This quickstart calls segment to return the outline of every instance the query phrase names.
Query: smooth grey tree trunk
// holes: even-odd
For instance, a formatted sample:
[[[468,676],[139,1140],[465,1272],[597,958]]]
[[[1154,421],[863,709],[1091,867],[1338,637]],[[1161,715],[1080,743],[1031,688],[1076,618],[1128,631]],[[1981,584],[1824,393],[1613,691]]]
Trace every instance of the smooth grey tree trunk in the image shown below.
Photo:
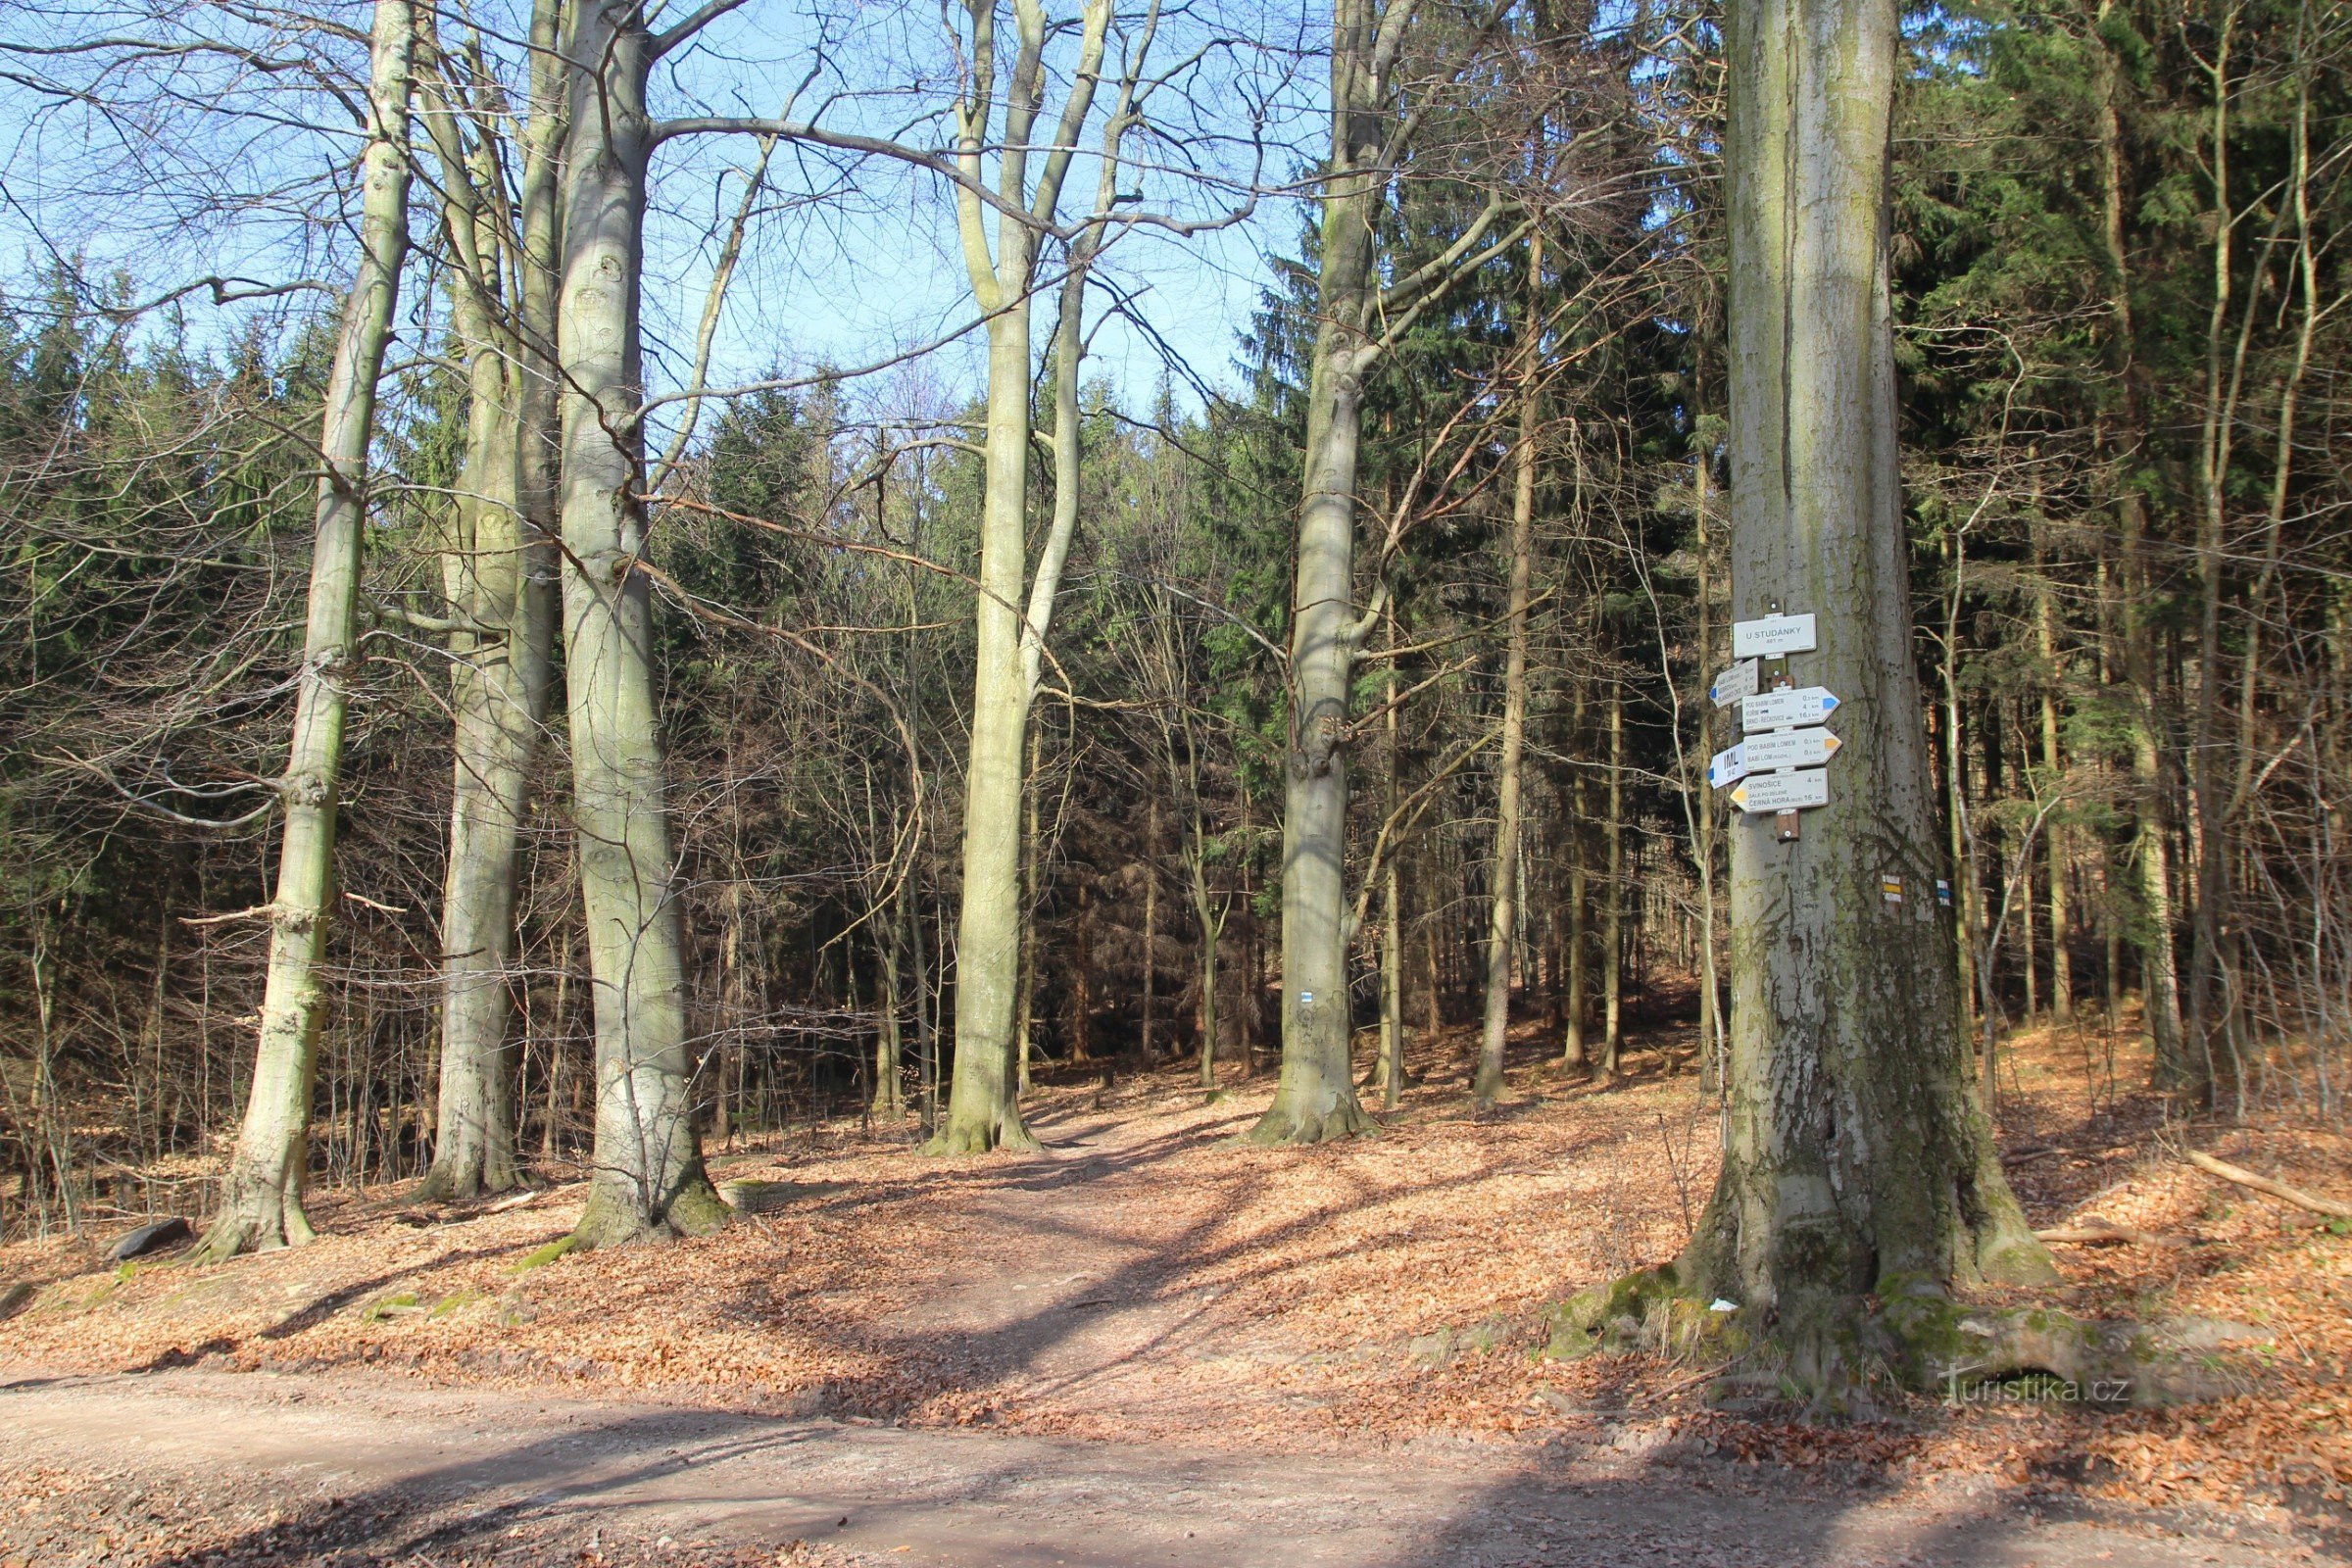
[[[644,469],[639,315],[649,125],[644,92],[655,50],[640,10],[623,0],[587,0],[574,17],[564,57],[570,85],[558,345],[563,371],[561,513],[564,662],[580,868],[592,981],[596,1067],[595,1149],[589,1198],[573,1238],[581,1247],[712,1229],[728,1212],[705,1175],[692,1104],[682,925],[665,802],[649,576],[633,568],[646,546],[646,517],[635,488]]]
[[[1840,697],[1829,807],[1804,813],[1799,841],[1777,843],[1770,815],[1750,816],[1731,828],[1734,1009],[1728,1138],[1720,1181],[1679,1270],[1685,1289],[1737,1301],[1756,1328],[1793,1349],[1793,1372],[1820,1385],[1853,1373],[1844,1336],[1866,1294],[1936,1293],[1955,1281],[2054,1279],[2003,1178],[1987,1125],[1968,1091],[1955,954],[1931,890],[1945,864],[1935,838],[1933,784],[1912,654],[1887,272],[1887,147],[1898,40],[1893,0],[1736,0],[1729,13],[1732,473],[1734,615],[1748,619],[1779,606],[1819,615],[1819,651],[1792,658],[1795,672]],[[1885,880],[1900,879],[1901,904],[1885,898]]]
[[[1382,48],[1392,49],[1408,7],[1393,4],[1385,14],[1373,0],[1339,0],[1334,11],[1331,165],[1322,200],[1315,333],[1306,394],[1303,476],[1290,644],[1292,710],[1285,783],[1281,1023],[1284,1050],[1277,1094],[1250,1136],[1261,1143],[1309,1143],[1364,1132],[1373,1125],[1358,1103],[1351,1075],[1345,851],[1348,791],[1346,732],[1355,649],[1366,629],[1356,619],[1353,553],[1363,377],[1372,358],[1374,230],[1386,178],[1378,164],[1383,129],[1375,111],[1387,99]]]
[[[1020,864],[1024,739],[1042,647],[1076,514],[1075,486],[1069,490],[1066,528],[1059,506],[1026,607],[1028,463],[1034,432],[1030,401],[1031,311],[1040,224],[1053,221],[1077,134],[1089,114],[1109,18],[1109,0],[1086,0],[1079,67],[1034,190],[1029,179],[1030,145],[1045,89],[1046,18],[1036,6],[1016,9],[1019,44],[1009,74],[998,158],[999,211],[992,252],[983,205],[969,189],[957,190],[959,231],[975,300],[988,315],[988,383],[972,718],[966,773],[961,901],[956,951],[956,1049],[948,1119],[929,1147],[942,1154],[1037,1146],[1021,1120],[1018,1103],[1015,1020],[1022,918]],[[973,47],[968,94],[957,102],[957,164],[971,179],[979,177],[998,90],[994,0],[968,0]]]
[[[452,608],[453,799],[442,922],[442,1032],[433,1163],[418,1193],[426,1198],[466,1198],[517,1185],[514,1052],[508,1038],[518,848],[527,787],[548,707],[555,602],[554,561],[543,532],[547,514],[525,510],[542,489],[551,377],[542,348],[553,341],[554,167],[562,124],[558,5],[542,0],[534,9],[532,79],[531,116],[524,130],[520,211],[511,212],[491,148],[459,146],[459,86],[444,82],[445,110],[431,127],[443,173],[445,226],[457,264],[452,270],[453,320],[468,365],[468,427],[450,550],[444,556],[444,598]],[[509,277],[521,283],[520,298],[507,298]],[[518,257],[503,238],[510,231],[521,240]]]
[[[1519,892],[1518,882],[1532,564],[1538,401],[1533,381],[1534,357],[1532,342],[1523,374],[1511,522],[1507,612],[1508,631],[1493,894],[1489,926],[1482,1045],[1473,1090],[1474,1101],[1482,1107],[1492,1105],[1502,1090]],[[1531,307],[1524,330],[1534,333],[1537,319]],[[1541,275],[1541,245],[1536,246],[1534,270]]]
[[[372,20],[359,266],[347,297],[324,397],[313,558],[294,725],[280,793],[285,809],[254,1078],[215,1221],[194,1252],[201,1260],[310,1241],[314,1235],[304,1207],[309,1127],[322,998],[318,973],[333,895],[333,857],[348,679],[356,657],[357,604],[368,496],[368,466],[378,379],[389,341],[407,242],[410,104],[416,21],[411,0],[377,0]]]

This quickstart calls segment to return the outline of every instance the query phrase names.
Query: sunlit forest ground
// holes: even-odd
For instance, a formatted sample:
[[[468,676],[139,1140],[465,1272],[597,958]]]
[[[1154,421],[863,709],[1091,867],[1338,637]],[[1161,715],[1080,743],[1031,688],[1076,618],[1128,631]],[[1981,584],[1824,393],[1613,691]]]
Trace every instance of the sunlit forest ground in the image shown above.
[[[1483,1117],[1467,1102],[1468,1032],[1415,1045],[1411,1087],[1377,1138],[1304,1150],[1235,1147],[1273,1088],[1266,1074],[1203,1095],[1190,1067],[1042,1083],[1034,1104],[1046,1153],[942,1161],[911,1152],[911,1131],[843,1118],[737,1140],[711,1161],[745,1217],[710,1239],[538,1260],[577,1215],[577,1174],[523,1200],[416,1207],[392,1187],[320,1196],[318,1244],[208,1267],[100,1262],[101,1235],[0,1250],[9,1361],[45,1369],[368,1370],[433,1383],[927,1427],[984,1427],[1093,1440],[1321,1452],[1513,1450],[1567,1469],[1680,1453],[1788,1466],[1831,1486],[1954,1486],[2333,1517],[2352,1483],[2352,1231],[2217,1181],[2180,1159],[2190,1146],[2319,1193],[2343,1194],[2352,1138],[2282,1114],[2254,1129],[2173,1119],[2150,1094],[2135,1017],[2027,1030],[2004,1042],[1999,1127],[2012,1180],[2037,1227],[2108,1224],[2147,1233],[2147,1245],[2057,1246],[2067,1285],[2036,1299],[2149,1322],[2192,1314],[2249,1327],[2229,1398],[2180,1410],[2102,1413],[2040,1397],[1916,1398],[1871,1423],[1801,1426],[1768,1388],[1729,1397],[1704,1366],[1635,1355],[1548,1359],[1546,1307],[1582,1286],[1674,1254],[1714,1180],[1718,1110],[1700,1092],[1692,1032],[1671,1023],[1636,1035],[1620,1080],[1602,1088],[1561,1070],[1546,1033],[1521,1029],[1506,1102]]]

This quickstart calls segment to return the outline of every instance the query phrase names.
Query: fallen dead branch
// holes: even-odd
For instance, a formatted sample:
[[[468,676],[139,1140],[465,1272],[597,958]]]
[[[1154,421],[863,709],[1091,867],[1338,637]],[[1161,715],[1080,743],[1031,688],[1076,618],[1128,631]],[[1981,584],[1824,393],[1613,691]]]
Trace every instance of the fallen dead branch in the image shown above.
[[[2352,1205],[2313,1195],[2226,1162],[2200,1152],[2190,1151],[2184,1155],[2189,1163],[2217,1177],[2315,1212],[2336,1218],[2352,1219]]]
[[[2083,1245],[2132,1245],[2161,1248],[2178,1248],[2189,1245],[2186,1240],[2094,1220],[2080,1225],[2035,1231],[2035,1238],[2045,1243]]]

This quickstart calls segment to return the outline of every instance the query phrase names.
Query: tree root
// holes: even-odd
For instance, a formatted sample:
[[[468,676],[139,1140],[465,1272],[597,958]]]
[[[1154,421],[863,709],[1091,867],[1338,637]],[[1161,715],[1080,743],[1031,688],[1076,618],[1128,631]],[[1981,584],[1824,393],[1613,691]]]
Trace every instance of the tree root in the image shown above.
[[[658,1214],[646,1214],[624,1185],[616,1181],[593,1183],[580,1218],[567,1239],[569,1250],[585,1250],[713,1233],[732,1221],[733,1213],[696,1163]]]
[[[1015,1112],[1000,1119],[977,1122],[959,1122],[953,1118],[922,1147],[922,1153],[938,1156],[969,1155],[999,1151],[1021,1152],[1041,1152],[1044,1147],[1029,1131]]]
[[[222,1263],[240,1254],[305,1245],[317,1238],[297,1194],[259,1182],[240,1188],[234,1180],[209,1229],[181,1260],[193,1264]]]
[[[1551,1308],[1547,1355],[1565,1360],[1606,1349],[1722,1360],[1718,1393],[1768,1385],[1786,1399],[1804,1401],[1811,1418],[1868,1417],[1875,1393],[1899,1388],[1964,1402],[1987,1387],[2030,1378],[2039,1397],[2109,1408],[2153,1407],[2205,1401],[2244,1392],[2247,1380],[2222,1352],[2264,1337],[2250,1326],[2192,1317],[2154,1323],[2084,1319],[2046,1308],[1980,1308],[1954,1302],[1930,1281],[1887,1281],[1873,1299],[1816,1292],[1766,1314],[1726,1301],[1703,1300],[1671,1262],[1586,1291]]]
[[[1245,1142],[1263,1147],[1304,1146],[1378,1133],[1378,1124],[1350,1095],[1320,1114],[1298,1112],[1287,1106],[1281,1095],[1245,1136]]]

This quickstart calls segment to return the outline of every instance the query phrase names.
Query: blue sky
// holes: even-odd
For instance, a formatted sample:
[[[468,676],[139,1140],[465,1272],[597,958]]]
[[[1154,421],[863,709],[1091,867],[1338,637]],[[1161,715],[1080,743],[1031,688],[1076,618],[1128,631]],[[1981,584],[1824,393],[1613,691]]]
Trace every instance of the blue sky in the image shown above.
[[[351,237],[335,172],[357,146],[332,98],[286,74],[264,76],[197,58],[99,79],[90,61],[69,56],[47,68],[100,89],[92,107],[55,107],[20,85],[0,85],[0,248],[12,258],[11,299],[26,300],[24,269],[59,251],[130,270],[143,297],[218,270],[275,283],[305,277],[333,282],[348,265]],[[973,318],[971,297],[945,182],[904,163],[780,147],[715,345],[712,385],[872,362],[939,338]],[[773,115],[799,89],[794,112],[829,127],[938,148],[955,66],[936,6],[890,0],[751,0],[663,63],[653,90],[656,115]],[[1142,209],[1198,220],[1231,208],[1238,185],[1290,178],[1321,134],[1322,65],[1308,55],[1329,21],[1303,4],[1200,0],[1166,5],[1151,58],[1159,71],[1184,67],[1151,104],[1152,132],[1130,140]],[[1147,408],[1170,351],[1203,381],[1230,386],[1237,334],[1258,302],[1266,252],[1295,246],[1302,214],[1296,198],[1272,197],[1236,227],[1181,240],[1145,228],[1124,237],[1100,270],[1150,322],[1150,333],[1111,319],[1096,335],[1089,374],[1109,379],[1132,407]],[[748,136],[701,136],[664,143],[654,164],[644,313],[652,391],[674,390],[686,370],[717,242],[756,148]],[[281,58],[308,51],[349,75],[361,71],[366,5],[336,0],[318,12],[347,30],[240,35]],[[16,32],[20,41],[165,30],[135,6],[107,3],[57,11]],[[978,388],[979,333],[892,377],[921,382],[935,407]],[[468,16],[512,65],[523,0],[490,0],[464,16],[445,0],[443,39],[459,36]],[[1092,208],[1107,84],[1065,187],[1064,220]],[[252,308],[221,314],[197,299],[185,308],[198,341],[227,333]],[[1065,31],[1049,51],[1049,111],[1059,108],[1076,46]],[[179,13],[178,35],[234,24],[200,10]],[[418,182],[417,234],[428,236],[430,189]],[[1041,352],[1052,323],[1049,295],[1035,326]],[[1048,0],[1049,13],[1067,21],[1078,0]]]

